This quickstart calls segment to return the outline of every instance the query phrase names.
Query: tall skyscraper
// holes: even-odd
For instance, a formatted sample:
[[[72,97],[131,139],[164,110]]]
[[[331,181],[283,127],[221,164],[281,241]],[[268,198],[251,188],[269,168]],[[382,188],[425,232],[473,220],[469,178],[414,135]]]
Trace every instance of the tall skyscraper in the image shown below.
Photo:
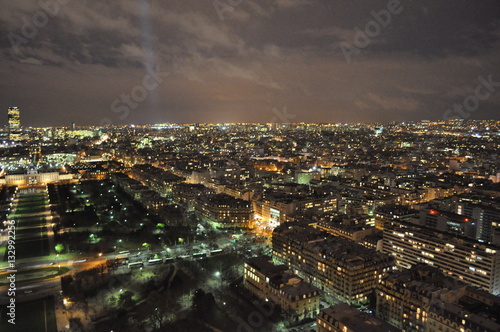
[[[20,109],[17,107],[9,107],[8,110],[8,119],[9,139],[12,140],[19,140],[21,137],[21,132],[20,113]]]

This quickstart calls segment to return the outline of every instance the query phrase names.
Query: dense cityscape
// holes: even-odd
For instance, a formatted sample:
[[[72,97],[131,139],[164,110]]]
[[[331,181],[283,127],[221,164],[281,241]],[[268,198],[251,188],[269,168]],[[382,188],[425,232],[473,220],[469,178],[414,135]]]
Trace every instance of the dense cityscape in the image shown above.
[[[0,273],[2,298],[1,331],[15,331],[7,324],[14,318],[16,331],[27,331],[34,320],[44,321],[44,331],[459,331],[500,331],[500,227],[500,121],[470,120],[334,124],[277,123],[170,124],[82,127],[72,122],[68,127],[21,127],[22,110],[13,106],[7,111],[8,124],[2,132],[0,156],[1,169],[2,269]]]
[[[318,0],[0,0],[0,309],[0,332],[500,332],[500,0],[368,0],[346,1]]]

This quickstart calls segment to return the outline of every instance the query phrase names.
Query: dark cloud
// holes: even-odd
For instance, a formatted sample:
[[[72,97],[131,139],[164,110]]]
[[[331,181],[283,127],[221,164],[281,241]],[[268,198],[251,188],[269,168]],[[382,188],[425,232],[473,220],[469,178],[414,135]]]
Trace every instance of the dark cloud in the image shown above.
[[[390,23],[383,27],[347,62],[341,45],[355,45],[356,28],[362,30],[374,19],[373,14],[386,9],[391,1],[368,0],[355,2],[322,0],[244,0],[233,7],[228,0],[203,1],[125,0],[118,1],[74,0],[58,7],[56,14],[43,16],[39,1],[20,1],[0,0],[0,78],[0,110],[12,105],[21,107],[23,125],[99,124],[104,118],[114,123],[270,121],[277,119],[273,109],[286,109],[294,121],[331,122],[442,119],[444,111],[474,92],[480,77],[492,76],[494,81],[500,81],[498,62],[500,51],[500,3],[496,1],[400,1],[401,13],[391,15]],[[143,87],[145,78],[156,64],[165,75],[157,87],[147,90],[143,100],[128,108],[128,117],[112,106],[114,101]],[[498,118],[500,92],[496,91],[470,116],[474,118]],[[23,35],[23,27],[37,20],[39,26],[31,36]],[[53,4],[58,0],[45,0],[41,2]],[[11,46],[17,40],[19,46]]]

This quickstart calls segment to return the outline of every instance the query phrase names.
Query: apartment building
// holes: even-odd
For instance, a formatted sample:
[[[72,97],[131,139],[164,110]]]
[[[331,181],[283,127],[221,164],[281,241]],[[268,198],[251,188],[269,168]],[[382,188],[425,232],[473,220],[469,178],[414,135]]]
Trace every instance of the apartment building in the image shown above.
[[[415,224],[399,221],[394,221],[386,224],[384,231],[383,252],[394,257],[398,266],[404,268],[410,268],[413,264],[424,263],[439,268],[446,274],[474,286],[480,287],[495,295],[500,294],[500,246],[479,242],[473,239]]]

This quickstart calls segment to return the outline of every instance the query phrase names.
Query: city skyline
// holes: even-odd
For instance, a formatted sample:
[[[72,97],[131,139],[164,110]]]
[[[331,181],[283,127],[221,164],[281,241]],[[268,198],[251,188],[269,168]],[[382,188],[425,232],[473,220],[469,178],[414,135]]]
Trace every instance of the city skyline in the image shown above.
[[[500,328],[500,200],[500,120],[463,120],[381,124],[204,124],[86,127],[27,127],[15,138],[4,130],[0,150],[0,330],[25,331],[33,325],[47,331],[202,331],[347,332],[413,330],[467,332],[480,331],[497,332]],[[14,131],[25,116],[23,108],[11,108],[11,124]]]
[[[42,0],[22,1],[0,0],[0,327],[0,331],[241,332],[500,332],[500,0],[360,0],[356,2],[324,0]]]
[[[373,1],[347,5],[325,1],[281,0],[270,3],[259,1],[217,1],[184,3],[179,1],[123,1],[111,4],[93,1],[69,2],[52,0],[39,3],[2,2],[1,24],[4,31],[0,54],[3,65],[0,69],[4,84],[0,90],[0,110],[16,104],[23,111],[23,126],[59,126],[74,123],[86,125],[164,123],[299,122],[319,122],[324,123],[412,121],[427,119],[435,121],[453,117],[476,119],[498,119],[500,73],[496,61],[500,52],[497,2],[443,2]],[[2,116],[0,124],[7,124]]]

